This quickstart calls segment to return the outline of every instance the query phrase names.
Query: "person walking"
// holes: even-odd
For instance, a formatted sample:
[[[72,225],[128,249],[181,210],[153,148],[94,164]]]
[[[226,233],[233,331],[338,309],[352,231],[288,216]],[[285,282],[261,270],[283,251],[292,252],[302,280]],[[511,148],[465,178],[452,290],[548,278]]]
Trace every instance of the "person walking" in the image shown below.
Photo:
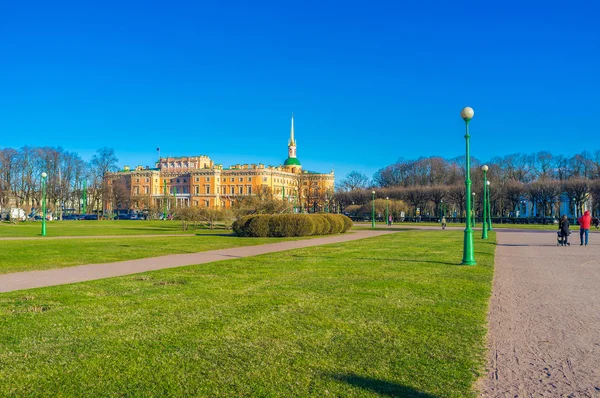
[[[589,211],[585,211],[583,216],[578,219],[578,222],[580,226],[580,246],[584,246],[584,234],[585,236],[585,246],[589,245],[588,244],[589,228],[590,230],[591,220],[592,218]]]
[[[443,216],[441,222],[441,224],[443,231],[446,227],[446,220],[445,216]]]
[[[564,214],[559,221],[559,228],[562,239],[562,245],[565,246],[570,246],[570,244],[568,241],[568,237],[570,233],[570,228],[568,217]]]

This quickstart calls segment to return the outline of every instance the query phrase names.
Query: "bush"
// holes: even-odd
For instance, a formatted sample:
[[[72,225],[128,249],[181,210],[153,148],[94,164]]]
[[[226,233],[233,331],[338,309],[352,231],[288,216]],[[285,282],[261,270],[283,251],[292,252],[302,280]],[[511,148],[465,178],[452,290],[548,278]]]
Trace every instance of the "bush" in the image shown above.
[[[330,234],[331,225],[328,219],[321,214],[315,214],[310,217],[313,217],[316,221],[316,228],[315,235],[321,235]]]
[[[348,217],[334,214],[278,214],[276,215],[250,215],[242,217],[235,221],[232,226],[235,233],[239,236],[262,237],[279,237],[306,236],[332,234],[343,232],[353,225]],[[347,227],[346,218],[350,222]]]
[[[256,215],[248,215],[238,219],[232,224],[232,228],[235,234],[242,237],[245,236],[250,236],[247,234],[248,224]]]
[[[246,232],[247,230],[247,236],[256,237],[269,237],[270,233],[269,222],[270,216],[266,215],[257,215],[250,220],[247,224]]]
[[[270,216],[269,223],[269,236],[274,237],[280,237],[297,236],[295,229],[294,216],[289,214],[280,214],[276,215]]]
[[[343,215],[340,215],[342,219],[344,226],[341,232],[341,233],[345,233],[347,231],[352,228],[353,224],[352,220],[347,216]]]
[[[315,234],[316,227],[315,222],[311,216],[304,214],[299,214],[294,217],[296,226],[296,236],[311,236]]]
[[[329,233],[332,234],[336,234],[341,233],[344,227],[344,223],[342,218],[337,214],[331,214],[327,213],[321,215],[326,218],[329,222],[330,224],[330,228]]]

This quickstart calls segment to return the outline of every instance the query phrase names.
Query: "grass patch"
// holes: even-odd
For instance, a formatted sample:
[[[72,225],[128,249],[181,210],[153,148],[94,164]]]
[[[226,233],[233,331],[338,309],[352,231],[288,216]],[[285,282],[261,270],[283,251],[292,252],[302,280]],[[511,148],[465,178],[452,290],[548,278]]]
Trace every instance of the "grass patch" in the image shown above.
[[[0,294],[0,396],[97,396],[374,396],[454,397],[474,396],[471,387],[483,364],[486,315],[493,271],[494,233],[488,242],[475,238],[477,267],[459,266],[462,255],[462,231],[412,231],[356,241],[89,282]],[[47,308],[37,312],[29,308]]]
[[[11,249],[0,251],[0,274],[16,272],[49,269],[96,263],[105,263],[175,254],[191,253],[244,246],[250,246],[289,240],[296,240],[301,238],[241,238],[234,236],[210,235],[200,236],[142,237],[91,239],[84,238],[70,239],[53,239],[17,240],[3,243]]]
[[[130,220],[70,220],[66,221],[47,221],[47,237],[64,236],[103,236],[126,235],[171,234],[184,234],[215,233],[215,231],[209,229],[202,225],[191,225],[187,231],[182,231],[181,221]],[[31,222],[27,221],[14,224],[4,222],[0,223],[0,237],[33,237],[40,236],[41,230],[41,221]]]
[[[388,230],[392,230],[396,229],[399,230],[412,229],[420,227],[437,227],[441,229],[441,224],[432,222],[398,222],[389,227],[384,223],[376,223],[375,229]],[[539,224],[492,224],[493,229],[521,229],[528,230],[526,229],[535,230],[558,230],[558,224],[549,224],[545,225]],[[353,229],[360,230],[368,230],[373,229],[371,223],[359,222],[355,222]],[[447,223],[447,227],[465,228],[465,223]],[[475,231],[479,230],[481,234],[481,222],[475,225]],[[571,228],[579,226],[576,226],[571,225]]]

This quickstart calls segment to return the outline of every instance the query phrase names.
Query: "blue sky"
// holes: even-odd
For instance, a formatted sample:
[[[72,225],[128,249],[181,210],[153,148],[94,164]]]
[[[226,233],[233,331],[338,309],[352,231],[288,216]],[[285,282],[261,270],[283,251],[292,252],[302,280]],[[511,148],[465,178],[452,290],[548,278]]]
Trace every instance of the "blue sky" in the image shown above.
[[[121,165],[153,164],[158,146],[162,155],[207,155],[226,166],[236,163],[280,164],[286,157],[291,112],[295,114],[298,156],[305,168],[325,172],[334,167],[338,181],[353,169],[369,175],[402,157],[438,156],[453,157],[464,154],[464,124],[458,113],[467,104],[476,110],[471,127],[473,155],[483,160],[511,153],[545,150],[570,155],[585,150],[599,149],[600,83],[600,29],[596,19],[600,12],[599,2],[464,2],[460,1],[386,2],[261,1],[245,2],[163,2],[154,1],[14,2],[0,5],[0,129],[3,147],[58,146],[78,152],[87,161],[100,146],[114,147]]]

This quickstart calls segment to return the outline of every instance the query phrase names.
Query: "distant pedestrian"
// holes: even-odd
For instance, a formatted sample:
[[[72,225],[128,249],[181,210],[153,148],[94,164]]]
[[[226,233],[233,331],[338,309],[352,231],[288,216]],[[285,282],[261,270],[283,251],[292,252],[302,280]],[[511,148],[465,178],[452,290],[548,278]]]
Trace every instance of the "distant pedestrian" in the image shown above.
[[[393,216],[389,215],[388,220],[388,226],[391,226],[392,224],[392,217]]]
[[[441,222],[441,224],[443,231],[446,227],[446,220],[445,216],[443,216]]]
[[[561,238],[559,242],[561,242],[560,244],[564,246],[570,246],[570,243],[568,241],[568,237],[570,233],[570,226],[568,218],[566,215],[563,215],[559,221],[559,228],[560,236]]]
[[[584,246],[584,235],[585,237],[585,246],[589,245],[588,244],[588,238],[591,221],[592,218],[589,211],[585,211],[583,216],[578,219],[578,222],[580,226],[580,246]]]

